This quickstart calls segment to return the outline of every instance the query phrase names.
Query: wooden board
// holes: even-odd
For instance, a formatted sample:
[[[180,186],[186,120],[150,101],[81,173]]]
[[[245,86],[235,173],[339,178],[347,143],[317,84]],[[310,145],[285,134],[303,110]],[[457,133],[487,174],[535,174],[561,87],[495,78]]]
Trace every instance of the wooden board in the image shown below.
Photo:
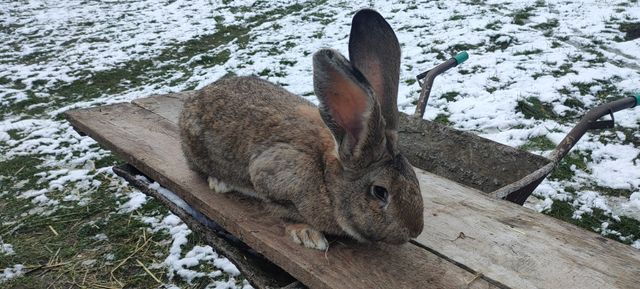
[[[74,127],[92,137],[126,161],[180,196],[197,210],[203,213],[311,288],[500,288],[479,277],[431,252],[411,243],[399,246],[382,244],[362,245],[344,241],[331,244],[328,252],[306,249],[292,242],[285,234],[282,222],[265,214],[257,204],[227,195],[211,193],[203,179],[189,169],[180,150],[177,128],[175,124],[156,114],[132,104],[120,104],[102,107],[67,112],[68,119]]]
[[[640,282],[640,253],[632,248],[563,222],[504,201],[491,199],[474,190],[430,173],[418,171],[425,204],[425,229],[415,242],[414,248],[409,245],[398,247],[384,247],[392,255],[403,256],[407,247],[419,254],[409,258],[424,258],[424,251],[436,252],[442,258],[429,260],[440,262],[444,258],[469,271],[482,273],[484,277],[482,286],[490,286],[487,281],[495,285],[517,288],[635,288]],[[139,114],[152,112],[163,121],[154,126],[166,125],[174,129],[182,103],[187,94],[172,94],[136,100]],[[92,124],[91,131],[81,130],[109,141],[109,126]],[[389,285],[393,288],[401,288],[404,284],[412,288],[420,288],[419,283],[362,283],[358,285]],[[329,255],[342,256],[333,250],[369,250],[361,245],[330,248]],[[70,113],[72,123],[94,122],[90,111],[84,120],[78,120],[79,112]],[[306,284],[315,287],[317,283],[308,283],[305,272],[291,272],[289,268],[282,266]],[[470,280],[468,275],[457,271],[449,278]],[[447,286],[464,286],[463,282],[450,282],[446,279]],[[347,270],[358,273],[358,266],[351,263]],[[422,274],[422,268],[402,267]],[[138,139],[129,142],[140,142],[142,146],[150,140]],[[169,152],[162,148],[158,148],[161,156]],[[123,117],[131,118],[128,112],[118,114]],[[172,185],[159,180],[164,185],[176,190]],[[367,259],[362,268],[368,268],[370,263]],[[181,153],[177,150],[178,155],[170,158],[181,158]],[[154,165],[149,170],[163,169]],[[185,194],[187,201],[195,197]],[[138,124],[120,133],[135,129]],[[143,160],[142,166],[152,166]],[[173,173],[184,168],[173,168]],[[457,238],[463,233],[466,238]],[[200,205],[207,207],[204,200]],[[303,270],[308,267],[297,268]]]

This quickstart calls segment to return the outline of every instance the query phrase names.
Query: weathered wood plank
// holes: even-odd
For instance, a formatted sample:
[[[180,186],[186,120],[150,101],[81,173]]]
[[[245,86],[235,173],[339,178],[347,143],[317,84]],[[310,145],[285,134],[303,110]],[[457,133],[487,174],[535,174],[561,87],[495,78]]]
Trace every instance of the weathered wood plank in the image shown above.
[[[457,184],[445,184],[431,174],[418,174],[422,186],[425,205],[425,230],[415,241],[510,287],[521,288],[637,288],[640,283],[640,253],[631,247],[603,237],[599,235],[506,201],[492,199],[484,195],[478,194],[469,195]],[[424,188],[437,189],[431,193]],[[462,232],[466,238],[458,238]]]
[[[67,112],[68,119],[76,128],[95,139],[141,171],[175,192],[196,209],[206,215],[311,288],[497,288],[485,279],[477,278],[471,273],[436,255],[413,244],[394,246],[383,244],[355,245],[346,240],[332,243],[327,253],[306,249],[292,242],[284,233],[284,227],[280,220],[265,214],[256,203],[230,195],[215,194],[210,191],[202,178],[188,168],[180,149],[177,128],[175,124],[154,113],[131,104],[120,104],[110,106]]]
[[[423,172],[419,174],[425,205],[425,227],[423,233],[416,240],[419,244],[432,249],[473,270],[514,288],[635,288],[640,282],[640,251],[558,220],[508,202],[491,199],[472,189],[432,174]],[[161,115],[171,122],[176,122],[184,99],[187,95],[173,94],[135,100],[136,104]],[[458,238],[461,232],[468,238]]]

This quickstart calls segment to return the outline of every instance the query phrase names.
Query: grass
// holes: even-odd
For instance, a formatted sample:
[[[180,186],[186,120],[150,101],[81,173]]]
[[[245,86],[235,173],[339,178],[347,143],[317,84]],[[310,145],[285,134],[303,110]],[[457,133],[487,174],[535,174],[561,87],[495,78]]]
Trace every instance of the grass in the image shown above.
[[[620,77],[614,76],[608,79],[595,79],[591,82],[572,82],[571,84],[578,90],[580,95],[593,95],[601,101],[606,102],[630,96],[633,94],[623,91],[614,84],[622,80]],[[592,90],[593,87],[597,87],[599,89]]]
[[[543,51],[540,49],[531,49],[529,50],[525,50],[516,52],[512,55],[517,56],[523,55],[526,56],[530,55],[541,54]]]
[[[559,22],[558,19],[550,19],[545,22],[530,26],[536,29],[545,30],[551,30],[558,27],[559,26]]]
[[[525,144],[519,147],[521,149],[530,151],[532,150],[545,151],[549,150],[554,149],[556,145],[550,140],[547,137],[543,136],[536,136],[538,137],[533,137],[529,139],[528,140]]]
[[[551,71],[551,75],[556,78],[567,75],[571,73],[576,75],[579,73],[575,70],[571,68],[573,68],[573,64],[571,62],[567,62],[562,64],[555,69]]]
[[[490,23],[486,25],[485,24],[485,28],[489,30],[499,30],[502,26],[502,22],[499,21],[495,21]]]
[[[516,107],[516,111],[521,113],[528,119],[536,119],[540,120],[545,119],[552,119],[557,118],[556,114],[553,110],[553,108],[551,104],[541,102],[538,98],[534,97],[527,97],[527,98],[519,100]]]
[[[619,25],[619,30],[625,34],[624,40],[627,41],[631,41],[640,38],[640,22],[624,22]]]
[[[7,175],[11,172],[15,173],[10,182],[2,182],[0,190],[10,192],[0,197],[0,233],[4,242],[12,244],[15,254],[0,258],[0,268],[5,268],[17,263],[24,264],[26,268],[24,276],[3,283],[4,288],[44,288],[52,283],[65,287],[96,288],[102,286],[122,288],[146,288],[152,284],[157,284],[153,277],[144,271],[137,261],[145,265],[155,277],[166,283],[170,281],[166,271],[163,267],[154,267],[153,264],[162,263],[164,256],[155,252],[166,252],[171,244],[166,242],[168,235],[162,231],[152,233],[148,232],[149,225],[140,221],[136,216],[165,216],[169,211],[159,202],[152,199],[132,214],[118,212],[118,207],[126,198],[121,193],[127,193],[128,187],[113,186],[117,181],[107,174],[99,174],[94,178],[102,183],[95,191],[90,193],[90,202],[80,208],[72,202],[63,201],[62,197],[69,194],[73,187],[66,187],[64,191],[55,191],[47,194],[48,198],[60,200],[59,206],[48,215],[27,214],[35,205],[27,198],[17,198],[19,191],[40,188],[42,184],[36,176],[44,162],[38,156],[22,156],[0,162],[0,175]],[[201,244],[202,240],[198,235],[190,234],[189,244]],[[203,264],[198,269],[202,271],[213,271],[213,265]],[[207,284],[210,280],[205,277],[194,280],[196,284]],[[13,186],[19,180],[29,180],[18,189]],[[106,234],[107,240],[96,239],[97,234]],[[189,285],[178,279],[172,281],[181,286]],[[111,163],[115,159],[108,157],[101,163]]]
[[[512,45],[517,43],[517,41],[514,37],[510,35],[498,34],[494,34],[489,37],[489,44],[485,49],[490,52],[496,51],[498,50],[503,51]]]
[[[574,168],[587,172],[589,172],[589,170],[586,163],[592,161],[589,155],[585,153],[579,152],[570,152],[560,161],[556,167],[549,176],[549,179],[554,180],[569,180],[575,175]]]
[[[448,91],[450,92],[446,92],[441,95],[441,98],[445,99],[447,102],[451,102],[455,100],[456,97],[460,95],[460,93],[456,91]]]
[[[513,20],[512,18],[512,23],[518,25],[524,25],[529,18],[535,14],[531,13],[536,8],[534,7],[526,7],[526,8],[519,10],[512,14]]]
[[[434,122],[439,123],[445,125],[451,125],[452,123],[453,122],[449,121],[448,115],[443,113],[440,113],[435,117]]]
[[[611,218],[611,214],[600,209],[594,208],[592,213],[583,213],[580,218],[573,218],[576,209],[571,204],[564,202],[554,201],[550,209],[544,211],[545,214],[564,221],[592,231],[600,231],[603,222],[609,223],[607,229],[617,231],[623,238],[621,239],[617,234],[607,233],[604,234],[605,237],[628,244],[631,244],[632,240],[640,237],[640,221],[623,216],[619,217],[619,220]]]

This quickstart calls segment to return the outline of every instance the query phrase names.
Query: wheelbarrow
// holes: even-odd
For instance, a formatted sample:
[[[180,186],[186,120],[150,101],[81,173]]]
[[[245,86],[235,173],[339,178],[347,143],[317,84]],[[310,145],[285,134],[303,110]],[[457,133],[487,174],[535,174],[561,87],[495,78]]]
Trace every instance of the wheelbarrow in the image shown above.
[[[477,189],[493,197],[510,201],[522,205],[544,178],[552,172],[562,159],[588,130],[614,128],[614,112],[637,106],[640,102],[640,94],[634,97],[628,97],[606,103],[591,109],[584,116],[547,157],[540,156],[486,139],[473,134],[456,130],[440,124],[423,120],[425,110],[432,86],[436,77],[449,69],[454,67],[468,59],[468,52],[461,52],[454,57],[435,67],[417,76],[421,91],[414,114],[409,116],[401,114],[401,130],[399,136],[402,151],[414,165],[436,174]],[[598,120],[605,115],[610,115],[610,120]]]

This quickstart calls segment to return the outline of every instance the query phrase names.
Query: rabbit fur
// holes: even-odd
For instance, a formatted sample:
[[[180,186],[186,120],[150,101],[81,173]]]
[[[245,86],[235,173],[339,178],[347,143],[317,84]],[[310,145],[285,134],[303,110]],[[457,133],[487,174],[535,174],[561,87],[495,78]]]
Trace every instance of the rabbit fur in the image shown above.
[[[349,236],[363,242],[383,241],[389,243],[403,243],[420,234],[423,228],[423,202],[418,181],[411,165],[399,151],[397,134],[398,116],[396,100],[399,80],[400,48],[393,30],[380,14],[369,8],[357,12],[353,19],[349,43],[350,61],[333,49],[321,49],[313,55],[313,71],[314,89],[320,103],[319,107],[269,82],[256,77],[225,77],[201,89],[196,95],[185,102],[179,123],[183,152],[191,168],[208,177],[210,186],[218,192],[236,191],[262,199],[266,209],[287,221],[286,231],[294,241],[307,247],[325,250],[328,245],[323,233]]]

